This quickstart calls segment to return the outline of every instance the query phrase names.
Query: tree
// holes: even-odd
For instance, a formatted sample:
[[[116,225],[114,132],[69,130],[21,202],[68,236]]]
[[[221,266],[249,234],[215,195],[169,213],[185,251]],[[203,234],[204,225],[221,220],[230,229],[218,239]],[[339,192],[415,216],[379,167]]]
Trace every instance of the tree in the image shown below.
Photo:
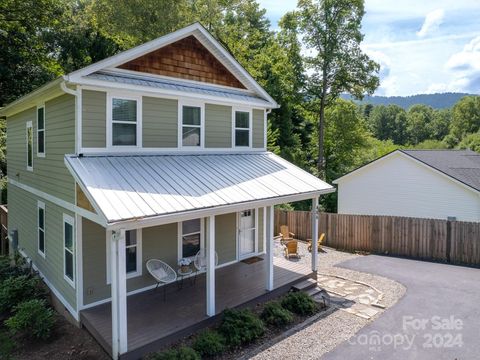
[[[308,93],[311,99],[319,99],[317,103],[318,121],[318,154],[317,169],[320,177],[325,179],[324,134],[325,108],[342,93],[347,92],[359,99],[366,93],[371,94],[379,85],[378,71],[380,66],[361,51],[360,44],[364,37],[361,31],[361,23],[364,13],[364,0],[300,0],[298,4],[299,10],[299,18],[303,42],[313,55],[306,56],[306,64],[310,74],[308,80]]]
[[[407,130],[406,113],[404,109],[396,105],[387,105],[389,106],[380,105],[373,108],[367,121],[369,129],[376,138],[383,140],[391,139],[396,144],[402,145],[406,143],[407,139]]]
[[[432,138],[430,125],[432,123],[433,115],[433,109],[429,106],[421,104],[417,104],[410,107],[407,113],[407,128],[409,140],[411,144],[415,145],[425,140]]]
[[[460,142],[467,134],[474,133],[480,130],[480,96],[466,96],[455,104],[452,111],[452,119],[450,129],[450,135],[455,143]]]
[[[451,109],[438,109],[434,110],[432,120],[430,124],[430,130],[429,130],[431,138],[435,140],[441,140],[448,134],[451,121]]]
[[[480,153],[480,130],[479,132],[470,134],[464,137],[462,141],[459,143],[458,148],[461,149],[469,149]]]

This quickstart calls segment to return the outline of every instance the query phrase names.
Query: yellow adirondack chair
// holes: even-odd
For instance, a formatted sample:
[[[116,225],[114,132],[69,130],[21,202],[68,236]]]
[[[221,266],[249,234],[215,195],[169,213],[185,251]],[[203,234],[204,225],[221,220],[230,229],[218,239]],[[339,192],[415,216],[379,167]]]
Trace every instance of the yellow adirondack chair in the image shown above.
[[[290,257],[294,257],[299,258],[300,256],[298,252],[298,241],[296,240],[291,240],[284,243],[284,250],[285,256],[288,260]]]
[[[319,238],[318,241],[318,252],[323,252],[322,248],[321,247],[322,244],[325,239],[325,233],[322,233]],[[312,250],[312,239],[307,239],[308,244],[308,251],[311,252]]]
[[[280,232],[279,236],[281,237],[281,241],[284,243],[285,243],[294,239],[295,234],[289,231],[289,227],[286,225],[281,225],[280,228]]]

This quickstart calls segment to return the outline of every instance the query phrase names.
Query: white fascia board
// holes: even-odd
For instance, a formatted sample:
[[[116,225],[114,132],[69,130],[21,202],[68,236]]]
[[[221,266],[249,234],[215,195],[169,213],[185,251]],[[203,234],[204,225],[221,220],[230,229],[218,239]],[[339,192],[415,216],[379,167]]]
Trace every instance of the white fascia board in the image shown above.
[[[232,104],[236,104],[258,108],[267,109],[272,108],[272,104],[266,101],[244,100],[240,100],[214,96],[210,95],[200,94],[171,90],[161,89],[145,86],[129,84],[125,84],[95,79],[83,78],[76,82],[70,82],[71,84],[80,85],[87,89],[88,86],[102,90],[107,91],[111,90],[139,92],[144,93],[147,95],[155,95],[166,98],[170,97],[183,99],[188,98],[199,100],[211,100],[216,102],[230,105]]]
[[[211,216],[218,215],[267,206],[272,206],[285,203],[317,198],[322,195],[337,191],[334,188],[328,188],[328,189],[298,194],[240,203],[201,209],[150,217],[107,223],[107,230],[116,230],[123,229],[128,230],[155,226]]]

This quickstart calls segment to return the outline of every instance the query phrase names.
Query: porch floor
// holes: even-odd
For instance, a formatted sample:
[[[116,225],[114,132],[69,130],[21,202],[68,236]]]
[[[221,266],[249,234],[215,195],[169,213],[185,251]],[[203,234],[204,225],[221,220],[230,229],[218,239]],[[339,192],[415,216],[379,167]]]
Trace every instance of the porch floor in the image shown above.
[[[127,302],[128,342],[128,352],[124,358],[137,358],[146,352],[151,351],[204,326],[212,318],[206,317],[206,281],[205,274],[200,274],[193,285],[193,278],[185,279],[181,290],[175,283],[167,286],[165,302],[163,288],[152,290],[129,296]],[[216,270],[215,274],[216,286],[216,311],[218,315],[226,308],[233,308],[271,293],[265,291],[266,275],[266,261],[262,260],[251,264],[240,262]],[[95,337],[108,353],[111,353],[111,304],[107,303],[81,311],[81,320],[84,325]],[[287,290],[290,285],[302,279],[309,277],[312,273],[311,269],[305,265],[274,256],[274,286],[276,290]]]

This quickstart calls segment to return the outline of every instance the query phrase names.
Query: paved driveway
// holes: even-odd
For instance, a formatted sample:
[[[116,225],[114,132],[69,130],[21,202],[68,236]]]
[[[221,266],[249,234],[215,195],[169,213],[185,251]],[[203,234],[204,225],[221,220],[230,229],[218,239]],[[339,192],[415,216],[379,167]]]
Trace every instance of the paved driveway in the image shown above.
[[[424,360],[431,359],[466,360],[480,359],[480,269],[476,269],[404,259],[371,255],[347,261],[337,265],[349,269],[381,275],[402,283],[407,289],[405,296],[395,305],[384,313],[376,320],[360,330],[352,339],[343,343],[333,351],[326,354],[322,359],[354,360],[379,359],[383,360],[398,359],[419,359]]]

